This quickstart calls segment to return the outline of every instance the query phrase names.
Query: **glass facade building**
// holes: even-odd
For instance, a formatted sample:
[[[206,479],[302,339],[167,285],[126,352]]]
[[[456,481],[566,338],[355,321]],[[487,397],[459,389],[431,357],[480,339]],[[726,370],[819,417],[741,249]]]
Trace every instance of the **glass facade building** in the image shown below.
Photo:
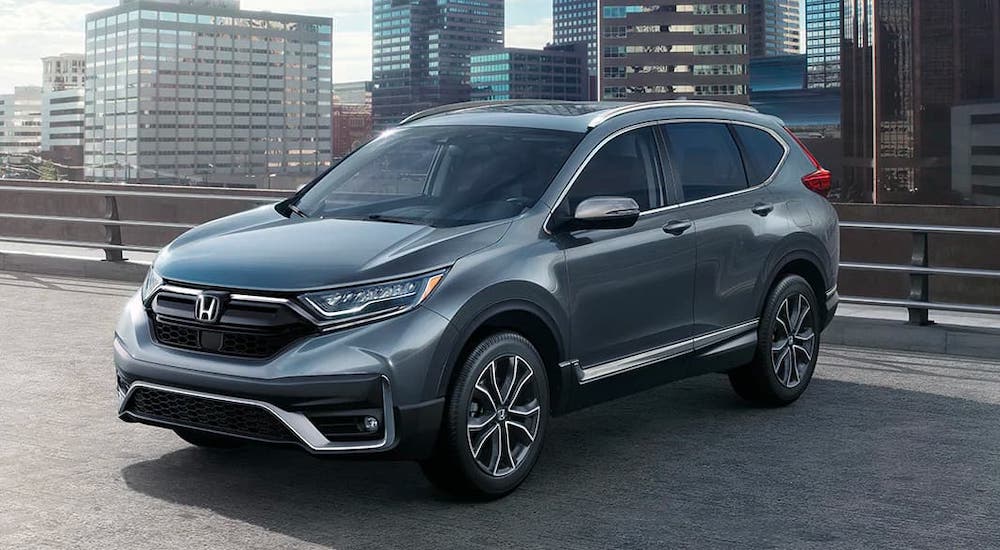
[[[800,3],[796,0],[748,0],[750,48],[750,57],[793,55],[801,53],[800,20]]]
[[[836,88],[840,86],[841,21],[842,0],[806,0],[806,52],[808,60],[808,84],[810,88]]]
[[[781,118],[787,126],[797,130],[806,130],[836,135],[836,130],[840,122],[840,97],[837,89],[807,89],[807,60],[805,55],[792,55],[750,59],[750,104],[761,112]]]
[[[587,43],[580,43],[566,46],[549,46],[542,50],[506,48],[477,52],[471,56],[471,66],[472,100],[544,99],[576,101],[586,100],[588,94]]]
[[[383,129],[420,110],[435,106],[469,100],[471,96],[469,77],[470,54],[479,50],[502,47],[504,42],[504,0],[373,0],[373,116],[376,129]]]
[[[132,181],[156,183],[212,183],[264,187],[294,185],[331,165],[332,19],[241,10],[235,0],[122,0],[117,7],[89,14],[86,19],[86,56],[85,176],[100,181]]]
[[[845,170],[844,199],[882,203],[930,203],[943,204],[967,202],[969,198],[954,192],[951,183],[951,112],[954,105],[1000,99],[1000,4],[993,0],[843,0],[843,44],[841,64],[842,122]]]
[[[681,1],[668,2],[643,0],[600,0],[600,11],[598,91],[602,99],[638,101],[685,98],[714,99],[743,103],[748,103],[748,19],[746,2],[708,3]]]
[[[587,44],[588,54],[588,71],[591,76],[596,76],[598,61],[597,43],[598,25],[598,0],[553,0],[552,8],[553,24],[553,44],[558,45],[565,45],[583,42]]]

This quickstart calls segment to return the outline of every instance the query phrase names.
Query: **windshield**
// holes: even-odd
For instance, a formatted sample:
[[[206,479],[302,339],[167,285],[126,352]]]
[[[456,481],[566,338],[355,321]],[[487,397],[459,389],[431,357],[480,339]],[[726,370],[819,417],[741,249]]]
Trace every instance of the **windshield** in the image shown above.
[[[407,127],[391,131],[368,144],[338,165],[299,199],[296,204],[304,216],[370,220],[438,226],[458,226],[515,217],[536,203],[583,135],[569,132],[524,128],[471,126]]]

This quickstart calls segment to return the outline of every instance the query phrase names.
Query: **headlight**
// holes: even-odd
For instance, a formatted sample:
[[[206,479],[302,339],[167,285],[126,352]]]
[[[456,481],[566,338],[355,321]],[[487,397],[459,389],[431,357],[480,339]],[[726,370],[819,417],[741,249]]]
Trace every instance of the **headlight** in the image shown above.
[[[414,307],[422,302],[429,296],[444,277],[444,271],[420,276],[368,285],[335,289],[306,294],[300,297],[325,319],[344,321],[359,319],[391,313],[400,313]]]
[[[141,287],[141,293],[140,295],[143,302],[144,302],[163,284],[163,280],[155,271],[151,266]]]

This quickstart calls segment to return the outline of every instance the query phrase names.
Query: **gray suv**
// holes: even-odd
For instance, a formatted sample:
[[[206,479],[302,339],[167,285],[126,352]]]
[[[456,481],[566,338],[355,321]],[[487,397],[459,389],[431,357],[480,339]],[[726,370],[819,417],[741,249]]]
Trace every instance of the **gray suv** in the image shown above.
[[[552,416],[682,378],[713,372],[725,372],[738,395],[757,404],[779,406],[794,402],[807,387],[816,364],[820,335],[837,310],[838,221],[826,198],[830,176],[779,120],[743,106],[715,102],[573,103],[528,101],[453,105],[421,112],[376,138],[285,201],[213,221],[184,234],[162,250],[116,327],[114,346],[121,419],[169,428],[194,445],[220,448],[255,442],[296,446],[319,456],[359,455],[420,461],[429,480],[452,493],[489,498],[504,495],[524,480],[538,459]]]

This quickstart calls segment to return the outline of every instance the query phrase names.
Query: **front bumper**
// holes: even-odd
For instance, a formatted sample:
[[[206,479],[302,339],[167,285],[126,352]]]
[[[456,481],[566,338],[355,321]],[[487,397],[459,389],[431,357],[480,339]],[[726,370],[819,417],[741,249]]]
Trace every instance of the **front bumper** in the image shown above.
[[[136,298],[127,305],[118,326],[114,346],[118,381],[119,415],[123,420],[171,428],[188,428],[265,442],[291,444],[318,455],[371,454],[393,458],[424,458],[432,451],[445,404],[436,389],[454,331],[438,314],[421,308],[402,316],[372,324],[303,338],[275,356],[262,362],[163,347],[152,340],[144,307]],[[379,429],[373,433],[350,429],[354,422],[369,416],[379,420]]]
[[[835,286],[826,292],[825,301],[825,317],[823,321],[823,329],[825,329],[833,320],[839,305],[840,299],[838,288]]]

